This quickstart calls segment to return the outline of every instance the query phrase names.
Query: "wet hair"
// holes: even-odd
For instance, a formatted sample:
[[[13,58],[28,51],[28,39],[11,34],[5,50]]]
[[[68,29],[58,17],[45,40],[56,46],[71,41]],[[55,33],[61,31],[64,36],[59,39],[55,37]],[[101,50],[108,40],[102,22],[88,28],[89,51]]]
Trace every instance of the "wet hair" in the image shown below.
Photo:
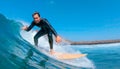
[[[39,18],[40,17],[40,13],[38,12],[34,12],[32,15],[32,17],[37,14],[38,14]]]

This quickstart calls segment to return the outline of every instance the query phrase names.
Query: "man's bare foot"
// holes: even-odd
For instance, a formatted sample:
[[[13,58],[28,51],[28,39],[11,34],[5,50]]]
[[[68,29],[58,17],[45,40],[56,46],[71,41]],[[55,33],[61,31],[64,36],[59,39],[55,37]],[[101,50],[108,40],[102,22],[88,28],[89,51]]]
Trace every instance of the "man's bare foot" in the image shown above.
[[[51,55],[55,54],[55,51],[52,49],[50,49],[50,53]]]

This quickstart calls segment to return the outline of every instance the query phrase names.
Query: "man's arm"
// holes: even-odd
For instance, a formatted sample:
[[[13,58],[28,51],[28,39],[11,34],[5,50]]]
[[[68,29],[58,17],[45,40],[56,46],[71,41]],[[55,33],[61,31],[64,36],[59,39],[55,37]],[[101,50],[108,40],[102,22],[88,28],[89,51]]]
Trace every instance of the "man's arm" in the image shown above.
[[[52,32],[55,36],[56,38],[58,36],[57,32],[55,30],[50,24],[47,19],[44,19],[44,20],[47,24],[51,30]]]
[[[26,29],[26,31],[30,31],[34,26],[35,25],[33,21],[30,26]]]
[[[56,38],[56,42],[58,42],[58,43],[62,41],[60,40],[62,40],[60,36],[58,36],[57,32],[55,30],[49,23],[46,18],[45,21],[48,25],[52,32],[55,36]]]

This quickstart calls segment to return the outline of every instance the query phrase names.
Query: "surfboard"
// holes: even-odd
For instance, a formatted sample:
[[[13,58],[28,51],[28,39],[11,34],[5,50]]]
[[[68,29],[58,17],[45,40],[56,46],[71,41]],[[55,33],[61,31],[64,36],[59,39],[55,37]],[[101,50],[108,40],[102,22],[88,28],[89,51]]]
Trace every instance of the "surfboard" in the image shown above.
[[[88,54],[81,54],[69,53],[63,53],[55,51],[53,54],[50,54],[49,50],[39,46],[38,50],[39,49],[41,49],[42,52],[51,56],[54,58],[58,59],[59,60],[66,60],[75,59],[83,57],[84,57]]]
[[[74,59],[84,57],[88,54],[75,54],[67,53],[63,53],[55,52],[54,57],[55,55],[57,59],[66,60]]]

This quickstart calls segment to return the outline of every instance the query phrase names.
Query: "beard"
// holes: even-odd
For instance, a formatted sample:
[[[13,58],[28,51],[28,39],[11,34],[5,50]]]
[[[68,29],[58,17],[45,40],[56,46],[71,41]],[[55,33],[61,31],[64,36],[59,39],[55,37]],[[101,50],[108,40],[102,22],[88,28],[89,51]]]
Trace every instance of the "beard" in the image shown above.
[[[35,23],[39,23],[40,21],[41,20],[36,20]]]

